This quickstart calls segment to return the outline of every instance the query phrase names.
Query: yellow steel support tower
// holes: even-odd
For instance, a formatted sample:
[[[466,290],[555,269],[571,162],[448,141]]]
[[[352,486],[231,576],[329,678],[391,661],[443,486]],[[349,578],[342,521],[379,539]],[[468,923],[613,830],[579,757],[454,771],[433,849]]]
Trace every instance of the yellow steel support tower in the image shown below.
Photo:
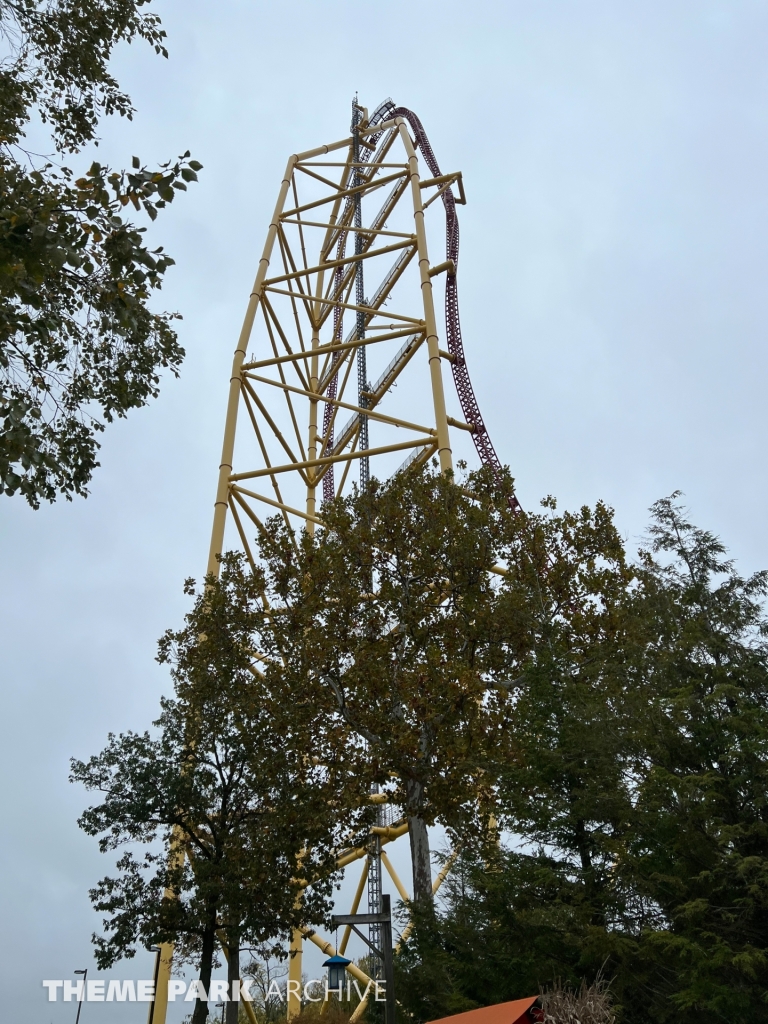
[[[456,358],[440,347],[433,292],[436,275],[456,272],[451,259],[433,266],[428,253],[426,215],[429,207],[449,189],[458,189],[457,202],[464,202],[461,174],[423,175],[416,139],[403,116],[369,115],[357,106],[350,136],[289,157],[233,357],[207,572],[218,574],[218,557],[226,548],[239,547],[254,562],[249,536],[261,529],[265,516],[280,514],[293,528],[322,526],[322,500],[348,492],[353,480],[418,468],[435,455],[443,471],[452,469],[451,429],[474,432],[478,425],[447,415],[443,364]],[[150,1015],[151,1024],[165,1024],[173,947],[165,945],[159,954],[157,996]],[[311,932],[294,933],[288,980],[301,983],[302,939],[307,936],[326,953],[336,952],[330,943]],[[339,867],[364,859],[364,869],[351,912],[356,912],[366,884],[368,846],[341,851]],[[374,830],[382,846],[407,833],[405,821],[382,819]],[[380,859],[402,898],[408,895],[385,852]],[[296,995],[288,995],[289,1019],[301,1008]],[[370,979],[352,964],[348,970],[361,982]],[[348,928],[339,949],[343,953],[349,939]],[[437,889],[447,872],[447,867],[434,882]]]

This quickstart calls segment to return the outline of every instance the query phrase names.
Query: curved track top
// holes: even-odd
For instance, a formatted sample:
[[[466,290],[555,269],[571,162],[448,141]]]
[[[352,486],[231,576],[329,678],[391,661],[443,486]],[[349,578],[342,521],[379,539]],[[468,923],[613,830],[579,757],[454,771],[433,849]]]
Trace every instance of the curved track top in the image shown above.
[[[445,328],[448,351],[452,357],[451,368],[454,382],[465,422],[473,427],[472,438],[482,465],[491,467],[496,477],[501,478],[502,466],[485,424],[474,392],[465,358],[460,319],[457,275],[459,262],[460,238],[456,199],[450,187],[440,192],[446,219],[446,262],[453,266],[447,272],[445,295]],[[389,97],[377,107],[367,123],[372,128],[398,117],[404,118],[410,126],[418,149],[432,176],[437,179],[443,174],[422,123],[418,116],[408,108],[397,106]],[[333,469],[325,476],[323,492],[325,500],[333,498]],[[338,242],[337,259],[343,258],[346,244],[346,233]],[[507,499],[513,511],[519,510],[520,506],[515,494],[510,494]],[[366,164],[373,150],[366,148],[359,153],[360,162]],[[341,318],[337,312],[334,336],[341,338]],[[333,377],[329,390],[330,397],[336,398],[337,376]],[[324,426],[327,430],[330,420],[331,407],[326,405]],[[377,143],[381,136],[379,132],[367,137],[371,143]],[[338,268],[336,281],[340,283],[342,271]],[[352,207],[353,200],[349,198],[348,203]]]
[[[460,236],[456,200],[451,189],[446,189],[441,195],[446,217],[446,260],[453,263],[454,271],[448,271],[445,298],[445,320],[448,352],[454,357],[451,363],[452,373],[465,421],[474,427],[473,440],[479,457],[483,465],[490,466],[499,479],[503,469],[482,417],[467,368],[462,338],[459,308],[457,275],[459,260]],[[441,170],[421,121],[416,114],[407,108],[395,106],[391,100],[385,100],[374,113],[374,117],[403,117],[408,121],[423,158],[434,178],[441,176]],[[511,494],[508,499],[512,510],[520,509],[519,503],[515,495]]]

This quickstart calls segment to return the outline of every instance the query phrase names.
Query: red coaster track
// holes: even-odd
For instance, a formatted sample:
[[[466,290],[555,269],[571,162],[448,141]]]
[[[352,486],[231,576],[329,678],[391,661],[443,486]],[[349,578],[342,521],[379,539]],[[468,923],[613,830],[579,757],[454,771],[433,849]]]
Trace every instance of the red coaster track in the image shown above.
[[[496,478],[501,481],[503,468],[485,426],[467,369],[460,324],[457,279],[460,243],[458,218],[455,197],[449,187],[441,195],[446,217],[446,260],[453,261],[454,271],[447,274],[445,298],[445,314],[447,346],[452,357],[451,370],[465,422],[473,426],[472,436],[481,464],[491,467]],[[408,108],[396,106],[391,99],[387,99],[376,108],[369,120],[371,127],[396,117],[402,117],[409,123],[417,145],[429,170],[435,178],[441,175],[440,168],[422,123],[416,114]],[[325,501],[333,497],[333,468],[324,476],[323,487]],[[336,310],[334,333],[335,340],[341,340],[342,312]],[[346,244],[347,231],[339,238],[337,258],[342,258]],[[519,511],[521,507],[515,495],[511,492],[507,497],[512,511]],[[329,398],[335,398],[337,382],[335,375],[329,386]],[[329,429],[331,408],[328,404],[325,409],[324,430]],[[372,151],[368,149],[359,154],[361,161],[366,161]],[[375,146],[381,134],[373,134],[368,138]],[[341,280],[341,267],[336,277]],[[333,445],[332,437],[329,446]]]
[[[448,351],[454,358],[451,364],[453,377],[465,421],[475,427],[472,435],[475,446],[482,464],[491,467],[496,477],[500,480],[502,476],[502,466],[483,420],[467,369],[462,339],[458,298],[457,275],[459,256],[459,226],[455,198],[450,188],[444,191],[441,196],[446,216],[446,259],[453,261],[455,271],[447,275],[445,299],[446,330]],[[372,125],[395,117],[401,117],[408,121],[419,149],[432,175],[436,177],[441,176],[441,170],[421,121],[416,114],[407,108],[395,106],[391,100],[386,100],[375,110],[370,122]],[[508,500],[513,511],[520,510],[520,505],[515,495],[510,493]]]

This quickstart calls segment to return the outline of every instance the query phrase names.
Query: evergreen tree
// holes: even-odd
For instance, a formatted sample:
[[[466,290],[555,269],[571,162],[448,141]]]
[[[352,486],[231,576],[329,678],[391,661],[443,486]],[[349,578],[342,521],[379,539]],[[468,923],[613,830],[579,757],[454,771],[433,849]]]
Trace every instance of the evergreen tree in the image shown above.
[[[644,982],[634,990],[651,1006],[655,1020],[712,1023],[725,1020],[768,1021],[768,660],[767,627],[763,605],[768,585],[768,574],[762,571],[746,579],[738,575],[721,542],[710,533],[692,526],[674,495],[654,505],[650,549],[640,565],[641,588],[632,607],[646,631],[642,672],[649,703],[641,724],[642,759],[638,764],[636,825],[619,870],[657,927],[640,927],[637,960],[628,965],[632,979]]]
[[[498,633],[506,637],[505,660],[508,677],[494,681],[501,691],[504,741],[488,748],[487,775],[495,780],[494,797],[500,825],[516,835],[516,849],[479,850],[466,844],[458,866],[446,882],[442,914],[430,921],[417,913],[414,933],[399,959],[398,994],[416,1020],[428,1020],[470,1008],[533,994],[557,977],[578,984],[582,977],[594,978],[613,947],[612,929],[621,925],[630,898],[614,881],[613,868],[632,820],[633,804],[628,768],[632,764],[630,736],[634,723],[630,686],[634,623],[624,610],[636,578],[614,525],[612,511],[603,505],[559,514],[554,501],[548,498],[541,513],[517,517],[502,554],[507,568],[494,611]]]

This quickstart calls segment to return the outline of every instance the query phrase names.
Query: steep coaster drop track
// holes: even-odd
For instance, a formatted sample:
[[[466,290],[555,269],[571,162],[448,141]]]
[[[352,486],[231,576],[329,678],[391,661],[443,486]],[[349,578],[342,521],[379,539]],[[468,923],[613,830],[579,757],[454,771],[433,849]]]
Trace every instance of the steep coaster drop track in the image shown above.
[[[501,478],[502,466],[482,417],[466,364],[460,322],[457,275],[459,259],[460,237],[456,200],[451,188],[446,188],[441,195],[446,217],[446,261],[454,267],[447,272],[445,299],[445,317],[447,348],[452,357],[451,364],[452,375],[465,421],[473,427],[472,438],[481,463],[491,468],[497,478]],[[422,123],[418,116],[408,108],[397,106],[389,97],[375,109],[369,121],[370,127],[375,127],[383,122],[399,117],[404,118],[410,125],[419,151],[434,178],[441,178],[441,170]],[[333,496],[333,473],[331,469],[324,482],[324,498],[329,501]],[[512,493],[507,496],[510,507],[514,512],[521,509],[516,496]],[[339,241],[337,257],[342,257],[346,240],[346,235]],[[365,162],[372,152],[366,149],[359,154],[361,162]],[[333,378],[330,395],[335,398],[337,377]],[[336,326],[340,339],[342,318],[337,315]],[[369,138],[373,144],[379,142],[380,134],[373,134]],[[326,418],[324,426],[328,427],[330,407],[326,406]]]
[[[451,189],[446,189],[441,195],[446,217],[446,259],[451,261],[455,269],[447,274],[445,301],[445,318],[448,350],[454,358],[451,364],[452,374],[465,420],[474,426],[472,437],[479,457],[483,465],[490,466],[498,477],[501,473],[502,466],[483,420],[474,392],[466,364],[461,331],[458,296],[457,275],[459,256],[459,225],[455,198]],[[377,109],[386,108],[386,117],[402,116],[410,124],[420,151],[433,177],[442,175],[437,160],[421,121],[416,114],[407,108],[394,106],[391,100],[387,100]],[[519,509],[520,505],[515,495],[511,494],[508,498],[512,509]]]

